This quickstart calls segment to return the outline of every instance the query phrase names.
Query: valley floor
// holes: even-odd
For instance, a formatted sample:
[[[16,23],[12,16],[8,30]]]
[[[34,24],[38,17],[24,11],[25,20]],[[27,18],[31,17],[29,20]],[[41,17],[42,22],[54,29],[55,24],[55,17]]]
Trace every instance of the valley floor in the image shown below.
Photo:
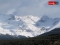
[[[39,36],[32,38],[22,39],[10,40],[0,40],[0,45],[60,45],[60,34],[52,34],[54,35],[44,36]]]

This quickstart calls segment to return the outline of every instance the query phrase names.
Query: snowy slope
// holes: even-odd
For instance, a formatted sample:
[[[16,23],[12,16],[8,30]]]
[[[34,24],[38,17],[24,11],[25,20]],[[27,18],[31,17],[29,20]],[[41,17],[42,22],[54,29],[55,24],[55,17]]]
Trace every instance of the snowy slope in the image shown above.
[[[28,37],[28,36],[33,37],[34,36],[33,33],[35,31],[32,31],[37,27],[34,27],[35,22],[39,19],[39,18],[31,16],[19,17],[20,16],[8,15],[0,15],[0,29],[1,29],[0,33],[6,35],[4,34],[14,35],[18,35],[16,36],[21,35]],[[31,28],[32,25],[34,28],[34,29]],[[34,19],[33,20],[33,18],[34,18]],[[36,20],[35,21],[35,19],[36,19]],[[29,27],[29,25],[30,25],[30,26]]]
[[[60,18],[54,18],[56,19],[50,18],[47,16],[46,15],[40,18],[35,16],[30,15],[28,16],[22,16],[24,17],[16,16],[11,14],[9,15],[0,15],[0,34],[2,34],[6,35],[6,34],[19,36],[20,35],[28,37],[33,37],[41,34],[51,30],[55,28],[59,28],[58,27],[60,28]]]
[[[57,25],[59,25],[60,19],[60,18],[56,18],[52,19],[54,18],[49,18],[48,16],[44,15],[41,19],[36,22],[36,26],[40,28],[45,28],[47,30],[51,29],[52,31],[51,27],[52,29],[53,27],[57,28],[58,27],[60,26],[58,26]],[[57,27],[55,27],[56,26],[57,26]]]

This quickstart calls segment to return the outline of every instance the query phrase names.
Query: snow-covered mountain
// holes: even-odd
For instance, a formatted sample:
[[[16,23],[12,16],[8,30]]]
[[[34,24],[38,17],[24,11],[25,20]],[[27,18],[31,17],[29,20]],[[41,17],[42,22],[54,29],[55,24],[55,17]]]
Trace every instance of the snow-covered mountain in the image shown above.
[[[20,36],[33,37],[39,35],[46,32],[50,31],[55,28],[59,28],[60,26],[60,18],[54,18],[54,19],[49,17],[45,15],[40,18],[35,16],[30,15],[28,16],[21,16],[23,17],[19,16],[18,16],[10,14],[11,15],[0,15],[0,34],[2,34],[6,35],[6,34],[14,36],[14,35],[17,36],[22,35]]]
[[[35,25],[37,26],[35,27],[38,27],[42,29],[46,29],[47,31],[51,30],[55,28],[60,28],[60,18],[51,18],[45,15],[42,17],[41,18],[41,19],[37,21]]]

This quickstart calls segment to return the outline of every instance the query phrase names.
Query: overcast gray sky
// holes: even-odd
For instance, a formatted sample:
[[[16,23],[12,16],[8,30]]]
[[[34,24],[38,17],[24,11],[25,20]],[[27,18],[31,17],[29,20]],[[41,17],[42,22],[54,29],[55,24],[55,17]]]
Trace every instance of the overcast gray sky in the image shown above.
[[[48,5],[48,1],[51,1],[49,0],[0,0],[0,14],[9,14],[16,13],[16,14],[21,16],[30,15],[40,16],[47,15],[51,17],[60,17],[60,5],[59,3],[59,5],[50,6]],[[60,1],[60,0],[55,0],[58,1],[60,3]]]

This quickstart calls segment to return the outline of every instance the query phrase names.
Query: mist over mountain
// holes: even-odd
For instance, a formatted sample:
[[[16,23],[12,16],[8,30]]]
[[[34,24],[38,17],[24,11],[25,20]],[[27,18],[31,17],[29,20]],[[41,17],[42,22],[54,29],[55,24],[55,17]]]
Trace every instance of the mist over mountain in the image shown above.
[[[42,34],[50,31],[56,28],[60,28],[60,18],[51,18],[45,15],[39,18],[40,17],[32,16],[33,15],[25,16],[19,16],[11,14],[9,15],[2,15],[1,13],[0,18],[0,34],[6,35],[7,33],[9,35],[18,37],[19,36],[24,36],[28,38],[29,37],[34,37]]]

